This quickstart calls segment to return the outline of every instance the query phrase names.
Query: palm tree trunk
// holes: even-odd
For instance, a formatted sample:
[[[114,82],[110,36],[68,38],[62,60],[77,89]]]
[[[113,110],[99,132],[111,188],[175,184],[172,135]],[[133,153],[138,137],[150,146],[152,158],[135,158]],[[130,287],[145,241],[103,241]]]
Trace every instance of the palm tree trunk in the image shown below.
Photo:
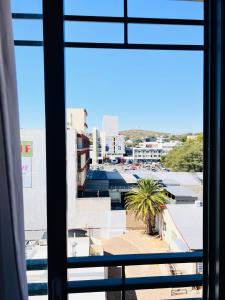
[[[152,219],[151,215],[149,212],[147,219],[147,233],[148,235],[152,235],[155,233],[153,232]]]

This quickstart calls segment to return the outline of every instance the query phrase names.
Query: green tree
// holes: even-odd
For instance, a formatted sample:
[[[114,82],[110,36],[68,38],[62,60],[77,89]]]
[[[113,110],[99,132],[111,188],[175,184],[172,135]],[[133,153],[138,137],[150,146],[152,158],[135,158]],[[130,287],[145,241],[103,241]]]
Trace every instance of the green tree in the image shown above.
[[[172,150],[166,155],[161,158],[161,162],[162,162],[164,166],[172,170],[173,171],[194,172],[202,172],[203,170],[203,138],[202,134],[200,134],[193,140],[187,141],[182,145],[177,147]]]
[[[159,214],[166,202],[167,197],[164,190],[158,183],[151,179],[142,179],[138,181],[137,187],[128,192],[125,197],[125,209],[132,211],[137,219],[144,221],[147,227],[147,233],[151,235],[154,233],[153,230],[155,223],[155,216]]]

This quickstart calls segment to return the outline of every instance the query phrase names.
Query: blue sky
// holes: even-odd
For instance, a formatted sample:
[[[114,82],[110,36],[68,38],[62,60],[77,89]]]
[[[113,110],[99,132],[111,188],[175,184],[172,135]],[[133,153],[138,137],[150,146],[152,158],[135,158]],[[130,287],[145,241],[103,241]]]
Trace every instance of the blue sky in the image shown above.
[[[99,50],[93,49],[65,49],[66,95],[67,107],[85,107],[89,114],[88,118],[89,130],[94,126],[101,128],[102,116],[106,114],[119,115],[119,129],[146,129],[177,133],[202,131],[203,95],[203,52],[169,51]],[[42,47],[16,47],[16,56],[21,128],[39,128],[44,127],[44,100],[43,51]],[[136,25],[129,25],[129,42],[170,43],[184,43],[203,44],[203,32],[201,27]],[[203,8],[201,3],[191,3],[187,1],[165,0],[129,0],[129,16],[151,17],[190,18],[203,19]],[[123,26],[119,24],[99,24],[65,23],[65,40],[72,41],[122,42],[123,36]],[[123,0],[66,0],[65,5],[65,14],[80,14],[122,16],[123,10]],[[42,21],[13,21],[15,39],[42,39]],[[12,12],[41,12],[41,0],[12,0]]]

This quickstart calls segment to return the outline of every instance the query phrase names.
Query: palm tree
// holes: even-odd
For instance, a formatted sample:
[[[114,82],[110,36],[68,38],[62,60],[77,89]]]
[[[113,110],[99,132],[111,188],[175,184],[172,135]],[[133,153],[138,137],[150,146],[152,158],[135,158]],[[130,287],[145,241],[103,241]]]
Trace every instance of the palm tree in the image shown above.
[[[159,214],[166,202],[167,197],[163,188],[159,184],[152,179],[142,179],[138,181],[138,186],[130,191],[126,193],[125,200],[125,208],[134,212],[136,218],[145,222],[147,226],[147,232],[149,235],[153,235],[153,231],[155,216]]]

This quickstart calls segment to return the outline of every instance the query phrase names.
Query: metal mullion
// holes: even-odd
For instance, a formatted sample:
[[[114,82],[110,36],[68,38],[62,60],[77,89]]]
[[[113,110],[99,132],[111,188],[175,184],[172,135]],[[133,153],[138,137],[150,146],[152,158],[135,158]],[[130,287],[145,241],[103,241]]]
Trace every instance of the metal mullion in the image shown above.
[[[199,26],[203,26],[204,24],[204,20],[191,19],[187,19],[153,18],[149,18],[129,17],[127,16],[126,18],[122,17],[100,16],[94,16],[72,15],[64,15],[64,20],[67,21],[93,22],[114,23],[124,23],[124,22],[136,24],[147,24],[170,25],[176,25]],[[12,13],[12,17],[13,19],[30,20],[40,20],[44,17],[43,16],[42,14],[30,13]]]
[[[198,45],[170,44],[141,44],[131,43],[127,44],[119,43],[99,43],[79,42],[65,42],[65,46],[69,48],[90,48],[111,49],[120,49],[141,50],[168,50],[189,51],[201,51],[205,50],[203,45]]]
[[[198,45],[170,44],[139,44],[131,43],[133,44],[113,43],[99,43],[79,42],[64,42],[64,46],[68,48],[83,48],[104,49],[111,49],[144,50],[152,50],[185,51],[201,51],[205,50],[203,45]],[[43,42],[42,41],[22,40],[15,40],[14,43],[15,46],[42,46]]]
[[[209,85],[205,87],[206,91],[205,99],[206,101],[207,109],[206,113],[208,113],[206,138],[208,141],[207,145],[208,163],[208,172],[206,180],[208,199],[208,206],[207,204],[205,213],[208,213],[208,240],[208,244],[206,240],[207,261],[208,267],[207,271],[208,281],[207,291],[205,291],[206,297],[205,299],[215,300],[224,299],[220,293],[221,286],[220,281],[220,277],[224,271],[221,265],[220,258],[220,251],[222,251],[222,243],[220,233],[221,201],[223,201],[221,193],[222,187],[225,183],[222,183],[221,172],[224,154],[221,151],[221,140],[225,138],[222,135],[221,119],[222,81],[222,71],[221,50],[222,35],[221,31],[222,27],[221,21],[221,0],[215,1],[208,0],[208,5],[209,5],[207,18],[209,23],[208,34],[208,57],[206,67],[206,74],[208,77],[206,83]]]
[[[209,187],[210,183],[209,176],[209,147],[210,143],[209,126],[209,96],[208,92],[209,86],[209,23],[208,14],[209,12],[208,1],[204,1],[204,49],[203,82],[203,137],[204,135],[203,144],[203,198],[204,202],[203,207],[203,299],[208,299],[208,261],[209,257],[208,248],[209,248],[208,241],[208,227],[209,223],[208,221],[209,213],[208,215],[209,201]]]
[[[65,15],[64,18],[65,21],[69,21],[73,22],[74,21],[85,22],[89,22],[110,23],[123,23],[127,22],[128,23],[139,24],[143,24],[170,25],[177,25],[196,26],[203,26],[205,21],[201,20],[183,19],[151,18],[147,18],[131,17],[125,16],[127,17],[115,17],[97,16],[93,16],[71,15]]]
[[[205,126],[206,130],[207,147],[206,151],[208,156],[207,163],[207,175],[206,180],[207,188],[206,192],[208,196],[208,202],[204,212],[208,215],[207,230],[207,239],[204,245],[206,247],[207,255],[204,260],[209,265],[204,270],[208,278],[208,284],[207,289],[204,293],[205,299],[216,300],[225,299],[225,256],[224,258],[225,244],[224,240],[225,232],[225,205],[224,201],[225,187],[224,181],[225,175],[225,124],[224,120],[225,110],[225,4],[223,0],[213,1],[215,0],[209,0],[207,13],[208,25],[207,37],[208,47],[208,56],[206,60],[205,73],[207,86],[205,86],[205,99],[207,108],[205,112],[207,122]]]
[[[46,153],[47,187],[47,221],[48,243],[48,300],[54,300],[58,299],[63,300],[67,300],[67,261],[66,206],[67,199],[66,190],[66,158],[65,99],[64,66],[64,28],[63,5],[63,0],[43,0],[43,24],[44,46],[44,67],[45,89],[45,108],[46,130]]]
[[[26,40],[25,40],[14,40],[14,45],[17,46],[25,46],[34,47],[38,47],[43,46],[43,41]]]
[[[128,25],[127,21],[128,15],[128,5],[127,0],[124,0],[124,44],[128,44]]]
[[[43,16],[42,14],[28,13],[12,13],[12,17],[13,19],[28,20],[42,20]]]

